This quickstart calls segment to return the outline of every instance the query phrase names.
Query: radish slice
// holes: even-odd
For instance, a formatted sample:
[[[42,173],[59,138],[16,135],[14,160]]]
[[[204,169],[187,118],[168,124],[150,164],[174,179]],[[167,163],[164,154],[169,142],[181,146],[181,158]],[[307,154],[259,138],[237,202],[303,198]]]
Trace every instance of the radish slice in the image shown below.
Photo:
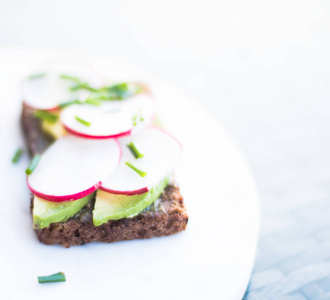
[[[112,138],[130,134],[134,128],[134,132],[138,131],[151,123],[154,113],[154,102],[150,95],[146,94],[139,94],[124,100],[104,101],[100,106],[96,106],[88,104],[80,104],[72,105],[64,109],[61,114],[61,122],[68,131],[81,137],[94,138]],[[83,124],[76,119],[77,116],[91,124],[89,125]]]
[[[118,164],[121,153],[119,145],[116,140],[92,140],[82,139],[72,136],[65,136],[54,143],[43,155],[37,167],[32,174],[27,177],[28,186],[32,193],[39,197],[50,201],[59,202],[76,200],[82,198],[95,191],[101,185],[101,181],[114,171]]]
[[[77,63],[62,61],[64,62],[46,65],[33,73],[32,75],[23,80],[22,89],[24,102],[32,108],[44,110],[52,110],[57,109],[59,104],[74,100],[84,101],[90,95],[90,91],[84,89],[80,89],[73,92],[69,90],[69,89],[77,84],[75,81],[61,78],[61,75],[67,75],[79,78],[84,82],[88,82],[92,87],[99,88],[103,82],[103,78],[93,70],[87,66]]]
[[[102,182],[101,189],[107,192],[116,194],[133,195],[147,192],[154,186],[172,170],[182,151],[181,145],[173,136],[158,128],[148,128],[134,135],[118,139],[122,150],[122,156],[118,168],[106,180]],[[133,142],[137,149],[143,154],[143,158],[135,159],[134,157],[126,145]],[[142,177],[136,172],[126,165],[127,161],[142,171],[148,172],[146,176]]]

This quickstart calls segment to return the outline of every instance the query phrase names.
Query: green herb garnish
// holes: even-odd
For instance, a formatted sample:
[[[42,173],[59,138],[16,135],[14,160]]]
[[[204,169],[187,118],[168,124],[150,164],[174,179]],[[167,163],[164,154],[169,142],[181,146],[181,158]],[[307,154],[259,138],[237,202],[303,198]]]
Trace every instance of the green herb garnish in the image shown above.
[[[77,83],[81,83],[81,79],[78,78],[78,77],[70,75],[65,74],[61,74],[60,77],[62,79],[73,81]]]
[[[95,94],[93,98],[106,101],[109,100],[122,100],[134,95],[140,92],[143,89],[137,85],[125,82],[113,85],[104,87],[95,91]]]
[[[116,100],[115,98],[111,98],[107,95],[105,94],[101,94],[104,92],[100,93],[102,92],[96,92],[92,94],[93,96],[94,97],[90,97],[85,101],[89,100],[88,101],[94,102],[93,101],[101,103],[102,101],[115,100]]]
[[[101,101],[96,99],[90,98],[86,99],[88,100],[82,101],[78,100],[78,99],[61,103],[59,104],[59,108],[64,108],[71,105],[76,104],[89,104],[97,106],[99,106],[103,103]]]
[[[70,80],[76,84],[68,89],[72,92],[79,90],[87,90],[91,92],[91,97],[85,102],[95,105],[100,105],[98,101],[117,100],[122,100],[139,93],[143,91],[143,87],[136,83],[121,82],[121,83],[112,85],[99,88],[92,87],[88,82],[84,81],[77,77],[65,74],[59,75],[63,79]]]
[[[70,80],[76,84],[68,89],[72,92],[79,90],[87,90],[91,92],[91,96],[87,99],[86,103],[91,102],[89,104],[98,105],[99,101],[118,100],[122,100],[139,93],[144,90],[141,86],[135,83],[129,83],[125,82],[113,85],[100,88],[96,88],[92,87],[89,83],[82,80],[76,77],[68,75],[62,74],[61,78],[65,79]]]
[[[138,114],[134,116],[133,119],[133,126],[136,126],[139,122],[143,122],[144,120],[144,118],[139,114]]]
[[[83,103],[92,104],[90,105],[100,106],[102,102],[100,100],[91,98],[89,98]]]
[[[130,90],[129,87],[128,83],[124,83],[126,82],[118,84],[106,88],[106,90],[109,94],[113,94],[113,96],[114,96],[120,100],[127,98]]]
[[[66,278],[64,273],[63,272],[59,272],[51,275],[45,276],[38,276],[38,282],[42,284],[45,283],[62,282],[66,282]]]
[[[107,92],[111,94],[120,100],[125,99],[129,97],[137,94],[141,92],[143,90],[142,89],[139,85],[125,82],[124,83],[120,83],[106,88]]]
[[[38,110],[34,112],[34,116],[40,119],[47,121],[51,123],[56,123],[58,120],[58,116],[57,114],[53,114],[46,111]]]
[[[85,89],[93,92],[97,92],[98,90],[92,87],[86,82],[83,81],[79,78],[75,76],[65,74],[61,74],[60,77],[61,78],[63,79],[72,81],[76,83],[76,85],[69,88],[70,91],[75,91],[81,89]]]
[[[15,153],[12,159],[12,160],[13,163],[17,163],[20,159],[23,153],[23,149],[22,148],[18,148]]]
[[[33,171],[34,171],[38,164],[41,158],[41,155],[37,154],[38,155],[35,155],[33,159],[31,161],[28,167],[25,171],[25,172],[27,175],[31,175]]]
[[[82,82],[78,83],[78,84],[74,86],[69,89],[71,92],[82,89],[88,90],[93,92],[97,92],[98,90],[92,87],[86,82]]]
[[[40,73],[36,74],[33,74],[27,77],[29,80],[41,78],[46,76],[48,74],[44,73]]]
[[[80,101],[76,99],[76,100],[69,101],[60,103],[58,106],[60,107],[58,108],[62,108],[75,104],[81,104],[81,101]]]
[[[142,177],[145,177],[147,174],[147,172],[141,170],[136,167],[129,162],[127,161],[126,160],[125,164],[137,173]]]
[[[135,159],[141,158],[145,155],[139,152],[139,151],[133,142],[130,142],[130,143],[126,145],[130,151],[132,155],[133,155]]]
[[[77,116],[75,116],[75,119],[82,124],[88,127],[92,124],[91,123]]]

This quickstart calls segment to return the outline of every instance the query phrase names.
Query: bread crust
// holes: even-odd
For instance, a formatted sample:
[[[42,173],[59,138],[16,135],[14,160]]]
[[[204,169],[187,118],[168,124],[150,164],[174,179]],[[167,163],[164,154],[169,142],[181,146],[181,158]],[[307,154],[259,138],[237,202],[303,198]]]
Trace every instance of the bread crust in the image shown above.
[[[159,199],[139,214],[132,218],[126,218],[118,220],[111,220],[106,223],[99,226],[94,226],[92,218],[92,212],[94,208],[95,201],[95,197],[79,212],[65,222],[51,224],[45,228],[34,228],[40,242],[49,245],[59,244],[68,247],[75,245],[81,245],[96,241],[110,243],[120,241],[138,239],[148,239],[154,237],[167,236],[177,233],[186,229],[188,217],[179,187],[172,183],[166,187]],[[23,103],[22,116],[22,128],[30,155],[41,154],[54,140],[43,132],[40,121],[33,116],[34,110]],[[31,201],[31,213],[33,206],[33,198]]]
[[[188,220],[182,197],[180,193],[179,188],[173,185],[168,185],[159,199],[149,207],[133,218],[126,218],[118,220],[112,220],[99,226],[94,226],[92,218],[92,211],[94,206],[95,198],[90,201],[90,203],[74,216],[65,222],[61,223],[54,223],[44,229],[35,228],[39,241],[45,244],[50,245],[59,244],[65,247],[69,247],[73,245],[83,245],[94,241],[110,243],[120,241],[138,239],[148,239],[153,237],[168,236],[179,232],[185,230]]]

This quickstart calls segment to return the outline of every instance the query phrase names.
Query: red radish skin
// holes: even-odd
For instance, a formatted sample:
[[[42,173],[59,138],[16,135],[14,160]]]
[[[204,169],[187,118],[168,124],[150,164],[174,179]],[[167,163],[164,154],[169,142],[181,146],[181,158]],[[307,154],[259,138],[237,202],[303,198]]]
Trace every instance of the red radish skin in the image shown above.
[[[131,134],[132,129],[128,131],[113,135],[99,136],[88,135],[83,133],[78,132],[70,128],[62,123],[62,124],[67,131],[72,134],[80,137],[92,139],[102,139],[117,138],[129,135]]]
[[[113,190],[106,188],[101,185],[99,189],[112,194],[129,195],[127,196],[137,195],[145,193],[149,191],[148,187],[145,187],[141,189],[132,191],[119,191]]]
[[[114,103],[103,101],[101,105],[97,107],[89,105],[73,105],[64,109],[61,113],[60,121],[66,130],[77,136],[86,138],[105,139],[121,137],[135,133],[150,125],[155,117],[155,107],[153,98],[150,95],[146,94],[133,96],[122,102],[114,102]],[[83,126],[75,121],[76,115],[91,122],[90,126]],[[145,120],[141,122],[137,118],[136,122],[139,124],[134,124],[134,116],[141,116]],[[105,113],[107,113],[112,110],[116,111],[114,115],[108,117]]]
[[[43,157],[45,160],[38,174],[35,174],[38,169],[41,165],[42,161],[37,168],[32,174],[27,176],[27,185],[33,194],[43,199],[54,202],[73,201],[87,196],[97,190],[101,185],[108,172],[114,171],[117,167],[120,161],[122,151],[118,140],[114,139],[101,141],[87,141],[87,139],[82,139],[69,135],[57,141],[50,149],[46,151]],[[62,177],[60,172],[62,168],[60,167],[63,163],[69,167],[67,172]],[[80,162],[75,151],[78,151],[82,146],[85,151],[78,152],[86,159]],[[86,163],[86,169],[81,173],[77,172],[83,163]],[[70,149],[74,150],[68,158],[65,151]],[[59,155],[63,158],[56,164],[56,156]],[[63,182],[62,190],[56,186]],[[56,173],[50,171],[48,178],[48,167]],[[95,149],[95,155],[91,152]],[[56,180],[57,176],[61,176],[60,178]],[[90,154],[92,155],[90,159],[88,158]],[[48,184],[53,182],[56,184]],[[83,179],[80,182],[79,178]],[[45,174],[47,179],[45,180]]]
[[[183,151],[183,147],[180,141],[170,133],[163,128],[162,127],[158,127],[153,125],[146,127],[148,128],[155,129],[160,131],[166,134],[175,140],[179,145],[181,149],[181,151]]]
[[[39,110],[53,112],[59,110],[59,106],[57,106],[50,108],[44,109],[40,109],[34,106],[33,106],[25,101],[26,100],[23,100],[24,104],[31,108],[31,109],[35,110]]]
[[[109,135],[101,136],[100,135],[96,136],[86,134],[78,132],[74,130],[67,126],[62,122],[63,127],[70,133],[77,136],[85,138],[96,139],[100,139],[117,138],[127,136],[131,134],[134,129],[134,126],[131,130],[113,135]],[[152,124],[156,118],[157,115],[155,114],[152,115],[150,123]],[[182,150],[182,146],[180,142],[174,137],[169,134],[164,130],[162,130],[162,131],[166,133],[172,137],[180,144]],[[154,128],[159,129],[161,130],[161,128],[153,125],[146,127],[149,128]]]
[[[45,200],[53,202],[69,202],[77,200],[87,196],[92,193],[94,192],[101,187],[101,181],[96,184],[92,187],[82,192],[77,193],[69,196],[56,196],[48,195],[39,192],[34,189],[29,185],[28,181],[27,179],[27,183],[28,187],[33,194]],[[116,138],[115,140],[116,142],[120,151],[120,157],[119,155],[118,165],[119,163],[122,155],[122,151],[118,140]],[[148,190],[144,190],[146,191],[139,192],[139,190],[137,194],[148,192]],[[116,191],[112,191],[111,193],[116,194]],[[134,194],[130,194],[129,191],[127,195],[136,195]]]
[[[34,189],[29,185],[28,181],[27,179],[27,183],[28,187],[33,194],[45,200],[53,202],[69,202],[77,200],[87,196],[92,193],[96,191],[101,185],[101,181],[96,184],[92,187],[84,191],[71,195],[59,196],[49,195],[42,193],[39,192]]]
[[[131,196],[132,195],[137,195],[145,193],[149,191],[148,185],[141,188],[133,190],[117,190],[108,188],[102,185],[101,185],[99,189],[112,194],[125,195]],[[165,134],[173,139],[177,143],[181,150],[182,153],[183,148],[181,143],[180,143],[178,139],[168,132],[163,129],[153,125],[146,127],[146,129],[154,129],[159,131]],[[120,159],[119,164],[121,160],[122,159]],[[165,173],[164,176],[166,175]]]
[[[23,99],[23,103],[32,109],[37,110],[38,110],[38,108],[33,106],[27,102],[25,101],[27,100]],[[47,109],[43,109],[43,110],[48,111],[55,111],[59,109],[59,107],[57,106],[53,107]],[[20,85],[21,93],[21,94],[25,94],[23,92],[23,87],[24,81],[21,81]]]

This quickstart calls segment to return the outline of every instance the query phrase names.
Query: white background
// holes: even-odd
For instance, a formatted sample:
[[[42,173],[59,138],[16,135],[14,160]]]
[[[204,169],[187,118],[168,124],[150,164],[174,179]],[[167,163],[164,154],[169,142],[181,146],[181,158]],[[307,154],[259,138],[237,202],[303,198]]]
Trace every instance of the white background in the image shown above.
[[[269,118],[268,114],[278,115],[295,106],[297,101],[303,105],[312,105],[323,100],[329,78],[329,50],[330,1],[301,0],[297,1],[237,1],[214,1],[210,0],[198,1],[145,1],[107,1],[103,0],[85,1],[1,0],[0,5],[0,44],[5,45],[26,45],[39,48],[66,49],[107,55],[125,60],[140,66],[158,76],[179,85],[211,110],[240,138],[243,122],[253,119],[262,121]]]
[[[285,217],[303,203],[312,203],[317,198],[329,198],[329,161],[330,143],[328,135],[330,128],[330,53],[330,2],[312,0],[242,1],[172,1],[89,1],[1,0],[0,5],[0,45],[20,45],[38,49],[67,49],[79,52],[101,54],[127,61],[179,86],[213,113],[229,130],[241,146],[251,165],[261,194],[262,220],[260,253],[267,248],[267,236],[275,232],[288,229],[293,223]],[[278,243],[271,249],[283,247]],[[269,260],[270,255],[266,252],[265,257]]]

